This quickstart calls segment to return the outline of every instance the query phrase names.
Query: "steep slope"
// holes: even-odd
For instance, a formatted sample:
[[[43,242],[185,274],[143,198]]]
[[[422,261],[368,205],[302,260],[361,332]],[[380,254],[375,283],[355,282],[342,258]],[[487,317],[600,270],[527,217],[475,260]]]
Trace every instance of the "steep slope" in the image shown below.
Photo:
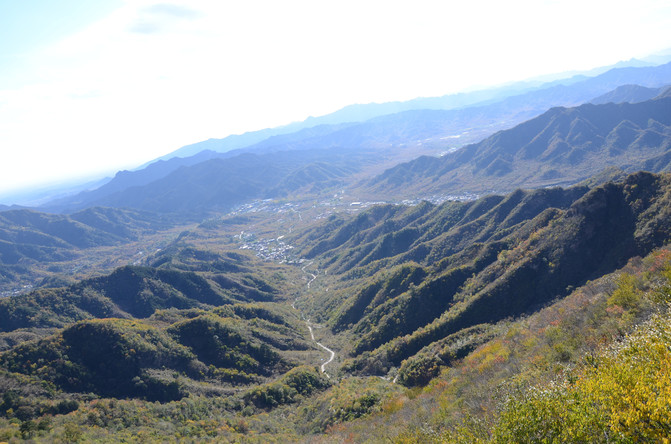
[[[492,196],[468,203],[446,203],[437,207],[427,204],[411,208],[389,206],[374,208],[348,221],[332,218],[327,226],[306,232],[294,239],[297,244],[306,246],[303,254],[327,268],[334,281],[330,292],[316,296],[315,317],[321,313],[335,330],[352,337],[348,351],[355,359],[345,368],[372,373],[386,372],[433,343],[447,342],[463,330],[536,310],[556,297],[564,296],[570,288],[622,266],[628,259],[662,245],[671,237],[670,208],[671,176],[637,173],[619,184],[610,183],[587,192],[587,188],[518,191],[506,196]]]
[[[613,165],[632,172],[645,166],[659,172],[669,169],[669,149],[671,145],[671,99],[661,96],[656,99],[635,104],[584,105],[574,108],[554,108],[540,116],[508,130],[500,132],[482,141],[439,158],[424,157],[388,170],[368,183],[367,192],[374,193],[428,194],[438,192],[482,192],[488,190],[510,190],[516,187],[537,187],[577,183]]]
[[[325,443],[349,440],[356,442],[403,442],[416,444],[431,442],[486,442],[499,443],[522,442],[660,442],[668,436],[671,342],[671,328],[668,302],[671,298],[671,251],[665,246],[642,258],[634,258],[622,269],[592,281],[530,316],[501,322],[490,328],[491,336],[464,357],[455,361],[449,350],[427,349],[420,358],[407,362],[398,374],[397,382],[429,384],[415,398],[416,388],[389,400],[382,410],[362,420],[334,428],[313,442]],[[440,373],[436,363],[451,360],[448,369]]]

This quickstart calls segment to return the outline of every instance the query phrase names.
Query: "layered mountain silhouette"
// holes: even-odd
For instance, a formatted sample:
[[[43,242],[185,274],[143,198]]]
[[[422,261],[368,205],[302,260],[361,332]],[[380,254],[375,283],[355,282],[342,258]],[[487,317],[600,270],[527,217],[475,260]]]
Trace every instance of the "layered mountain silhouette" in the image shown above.
[[[614,69],[596,77],[547,86],[517,95],[455,109],[412,109],[393,114],[374,117],[364,122],[342,122],[316,125],[322,120],[315,120],[313,126],[288,133],[262,132],[263,140],[254,137],[238,139],[254,143],[219,153],[214,140],[202,146],[207,149],[191,157],[175,157],[153,163],[140,170],[120,172],[113,180],[98,189],[55,201],[43,206],[45,210],[69,212],[96,205],[152,209],[158,211],[191,212],[200,217],[206,207],[219,211],[252,199],[273,197],[293,192],[294,188],[284,189],[283,183],[296,181],[288,177],[317,162],[333,165],[336,170],[328,173],[324,179],[307,188],[319,191],[334,186],[352,185],[354,176],[379,174],[382,169],[424,154],[434,154],[480,140],[498,130],[511,127],[535,116],[556,105],[571,106],[591,100],[621,85],[636,82],[644,89],[671,83],[671,64],[655,67]],[[246,169],[251,165],[250,154],[260,164],[277,163],[276,170],[255,179],[255,174],[264,169]],[[499,174],[508,168],[506,159],[487,166],[491,172]],[[205,186],[203,179],[208,176],[211,184],[215,175],[217,185]],[[626,100],[626,94],[621,91],[612,100]],[[548,176],[557,175],[556,171],[543,171]],[[343,159],[340,152],[347,153],[348,159]]]
[[[112,207],[126,207],[173,214],[192,220],[200,220],[208,214],[225,211],[238,204],[254,199],[286,196],[305,187],[318,189],[332,187],[341,183],[339,179],[361,169],[365,165],[380,160],[380,153],[374,150],[359,151],[352,149],[333,149],[308,151],[285,151],[260,155],[247,153],[226,159],[219,158],[178,169],[165,177],[145,185],[132,187],[95,199],[98,205]]]
[[[482,116],[482,108],[456,111],[412,111],[374,119],[362,124],[318,128],[269,139],[254,149],[236,155],[205,152],[198,155],[211,159],[190,165],[185,164],[161,178],[163,163],[152,164],[142,172],[122,174],[100,189],[53,205],[58,209],[75,209],[92,205],[135,208],[199,219],[214,211],[223,211],[252,199],[275,198],[304,193],[317,194],[352,184],[356,175],[398,162],[404,156],[411,157],[417,152],[401,143],[410,139],[428,140],[438,134],[447,134]],[[537,187],[577,183],[613,166],[630,172],[639,169],[666,171],[671,161],[669,152],[671,115],[668,111],[671,99],[662,94],[658,98],[644,102],[595,105],[588,104],[573,108],[554,108],[538,117],[441,157],[425,157],[393,167],[368,182],[361,190],[367,196],[409,196],[435,193],[505,191],[520,187]],[[164,163],[177,164],[182,161],[172,159]]]
[[[161,158],[165,160],[171,157],[187,157],[204,150],[210,150],[222,153],[251,146],[274,136],[288,134],[318,126],[362,122],[381,116],[416,110],[444,110],[457,109],[496,103],[508,98],[516,97],[528,103],[538,101],[542,111],[550,107],[559,105],[568,106],[580,104],[622,85],[633,84],[649,87],[655,87],[670,83],[669,73],[670,69],[668,65],[654,66],[633,59],[608,67],[599,68],[592,73],[593,77],[577,74],[570,77],[545,83],[537,82],[519,82],[495,88],[448,95],[440,97],[419,98],[403,102],[360,104],[351,105],[328,115],[308,118],[304,121],[276,128],[251,132],[240,135],[234,135],[221,139],[212,139],[186,146]]]

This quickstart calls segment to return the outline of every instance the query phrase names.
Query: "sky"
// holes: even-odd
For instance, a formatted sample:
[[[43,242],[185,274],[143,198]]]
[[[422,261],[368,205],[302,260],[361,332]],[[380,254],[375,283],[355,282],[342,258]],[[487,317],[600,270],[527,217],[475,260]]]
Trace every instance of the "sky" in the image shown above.
[[[436,96],[571,70],[585,70],[659,52],[671,47],[671,3],[667,0],[506,0],[437,1],[263,0],[228,1],[222,0],[0,0],[0,193],[110,173],[120,169],[131,168],[198,141],[277,126],[332,112],[349,104],[391,101]]]

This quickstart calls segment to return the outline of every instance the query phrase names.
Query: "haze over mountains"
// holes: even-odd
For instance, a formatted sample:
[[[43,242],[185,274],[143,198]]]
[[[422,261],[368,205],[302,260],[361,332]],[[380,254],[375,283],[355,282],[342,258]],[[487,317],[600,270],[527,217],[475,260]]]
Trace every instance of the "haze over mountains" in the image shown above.
[[[489,95],[499,98],[451,110],[429,109],[415,109],[372,118],[362,122],[344,122],[317,125],[286,134],[276,134],[274,129],[204,143],[197,154],[189,157],[175,157],[153,163],[138,171],[121,172],[108,183],[95,190],[45,204],[42,208],[53,211],[73,211],[95,205],[152,209],[156,211],[195,212],[200,218],[205,208],[227,209],[249,200],[286,196],[305,187],[297,178],[306,177],[314,183],[313,192],[352,185],[359,179],[423,154],[436,155],[479,140],[498,130],[508,128],[537,115],[554,106],[573,106],[599,98],[618,87],[635,84],[642,88],[658,88],[671,82],[671,64],[653,67],[612,69],[596,77],[554,84],[503,98],[498,97],[517,92],[516,88],[505,88],[485,94],[470,93],[473,96]],[[540,172],[553,179],[555,184],[576,182],[576,177],[561,179],[561,172]],[[255,178],[263,170],[253,164],[276,164],[271,173]],[[508,169],[504,155],[497,165],[478,165],[478,168]],[[370,105],[372,111],[358,113],[366,117],[387,108],[380,105]],[[224,186],[211,186],[215,177],[230,177]],[[448,103],[466,103],[476,99],[450,98],[441,99]],[[407,102],[402,106],[412,107],[425,105],[430,99]],[[321,119],[330,122],[346,119],[331,115]],[[433,193],[433,189],[422,190],[412,189],[418,195]],[[613,159],[613,166],[624,166],[621,159]],[[620,94],[613,99],[626,101],[630,98]],[[353,117],[350,113],[342,111],[335,114]],[[198,144],[188,147],[188,152],[194,152]],[[330,172],[323,162],[334,164]],[[591,170],[580,178],[599,172]],[[322,121],[312,118],[311,125]],[[378,186],[375,193],[384,193]],[[236,173],[242,177],[232,179]],[[536,186],[532,181],[526,186]],[[315,168],[319,172],[312,177]]]
[[[547,89],[553,86],[577,83],[602,74],[613,69],[654,67],[654,64],[633,59],[608,67],[598,68],[586,73],[573,73],[573,75],[557,75],[558,79],[548,82],[533,81],[519,82],[500,87],[437,97],[419,98],[403,102],[376,103],[351,105],[328,115],[308,118],[304,121],[273,129],[269,129],[228,137],[224,139],[212,139],[183,147],[159,159],[166,160],[172,157],[187,157],[203,150],[222,152],[253,145],[275,135],[287,134],[316,126],[356,122],[363,122],[376,117],[408,111],[422,109],[441,110],[456,109],[496,102],[506,98],[541,89]],[[602,86],[606,91],[611,89],[610,84],[620,85],[628,79],[633,83],[648,86],[657,85],[660,79],[653,74],[650,78],[642,78],[640,73],[634,73],[626,70],[610,76]]]
[[[657,442],[668,433],[671,367],[671,65],[614,68],[593,77],[579,76],[546,84],[516,84],[498,89],[401,103],[357,105],[297,124],[193,144],[134,171],[123,171],[98,188],[49,202],[38,209],[0,208],[0,440],[78,441],[361,442]]]

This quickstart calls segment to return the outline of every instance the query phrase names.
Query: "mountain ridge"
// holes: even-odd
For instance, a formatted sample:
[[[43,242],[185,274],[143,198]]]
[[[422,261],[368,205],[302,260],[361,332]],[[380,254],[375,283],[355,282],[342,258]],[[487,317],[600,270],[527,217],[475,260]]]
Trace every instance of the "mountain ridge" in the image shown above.
[[[520,187],[538,187],[576,183],[589,177],[608,167],[616,166],[631,171],[644,165],[657,167],[655,171],[664,171],[670,166],[663,162],[671,144],[669,98],[662,97],[645,102],[597,105],[587,104],[574,108],[553,108],[542,115],[508,130],[502,131],[484,140],[438,158],[424,157],[393,168],[368,182],[369,193],[377,193],[404,192],[417,192],[418,188],[424,193],[454,191],[482,192],[493,189],[504,191]]]
[[[571,77],[553,80],[549,82],[539,83],[524,81],[483,90],[445,95],[440,97],[418,98],[403,102],[397,102],[362,104],[349,105],[333,113],[318,117],[310,117],[303,122],[298,122],[279,127],[230,136],[223,139],[211,139],[181,148],[158,159],[167,160],[165,156],[180,156],[196,154],[195,147],[211,150],[221,152],[225,152],[258,143],[270,137],[281,135],[319,125],[360,122],[384,115],[393,114],[405,111],[421,109],[456,109],[485,103],[508,97],[520,92],[556,86],[562,82],[570,84],[591,79],[589,75],[583,77],[574,72]],[[610,78],[617,77],[628,79],[639,78],[632,74],[641,68],[656,68],[657,66],[638,61],[633,59],[627,62],[620,62],[612,66],[600,68],[593,72],[598,77],[605,75]],[[635,81],[630,83],[649,83],[652,76],[652,83],[656,82],[654,75],[649,77],[648,81],[643,80]],[[217,144],[224,144],[224,149],[216,149]]]
[[[629,176],[621,183],[609,183],[595,188],[547,189],[514,192],[505,196],[492,196],[465,203],[448,203],[407,208],[390,206],[373,208],[345,221],[334,218],[328,224],[296,235],[294,244],[308,246],[302,253],[327,269],[330,276],[340,276],[331,286],[348,289],[319,296],[314,305],[328,307],[322,322],[328,322],[336,332],[352,332],[356,338],[347,350],[351,360],[344,366],[351,371],[367,374],[385,373],[433,343],[483,323],[492,324],[510,316],[516,317],[536,310],[556,298],[562,298],[567,290],[623,266],[632,257],[649,253],[654,248],[662,246],[671,235],[668,195],[671,176],[640,172]],[[353,293],[351,282],[363,281]]]

